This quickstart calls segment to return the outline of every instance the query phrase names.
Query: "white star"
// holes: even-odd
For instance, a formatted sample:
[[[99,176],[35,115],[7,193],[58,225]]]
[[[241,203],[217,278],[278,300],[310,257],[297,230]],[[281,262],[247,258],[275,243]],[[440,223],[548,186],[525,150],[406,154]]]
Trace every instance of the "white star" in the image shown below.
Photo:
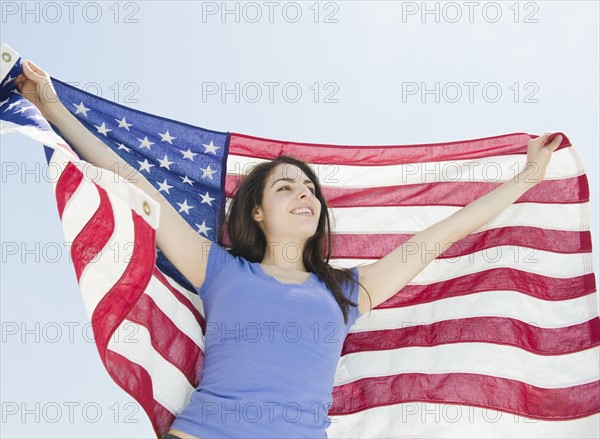
[[[185,211],[189,216],[189,209],[193,208],[195,206],[191,206],[187,204],[187,198],[186,200],[185,198],[184,203],[176,203],[180,206],[180,210],[177,212],[180,212]]]
[[[17,102],[14,102],[8,106],[5,110],[6,111],[13,110],[11,109],[19,104],[19,101],[15,101]]]
[[[148,171],[149,174],[150,172],[150,167],[156,166],[154,165],[149,163],[147,159],[145,159],[144,162],[137,161],[139,162],[141,166],[139,170],[140,172],[144,170]]]
[[[190,161],[195,161],[193,160],[193,156],[198,155],[197,153],[193,153],[188,147],[188,150],[186,151],[179,151],[183,153],[183,158],[186,158],[192,160]]]
[[[2,86],[4,87],[5,86],[10,82],[15,79],[15,78],[9,75],[8,77]]]
[[[158,160],[160,164],[160,167],[166,167],[169,171],[170,169],[169,165],[175,163],[169,161],[167,155],[165,154],[164,158]]]
[[[0,107],[2,106],[10,100],[8,99],[5,100],[0,103]]]
[[[76,108],[77,109],[75,113],[76,114],[82,113],[86,118],[87,116],[87,111],[90,111],[90,109],[85,107],[82,101],[79,105],[73,104]]]
[[[214,145],[212,139],[209,145],[203,144],[201,145],[204,146],[206,148],[205,153],[211,152],[212,153],[215,155],[216,155],[216,149],[220,149],[222,147],[218,147]]]
[[[29,109],[37,108],[34,106],[28,106],[26,107],[22,107],[17,110],[14,114],[22,113],[23,112]]]
[[[202,198],[201,204],[204,203],[206,203],[210,205],[208,206],[212,206],[211,201],[215,200],[215,198],[211,198],[209,195],[208,190],[205,195],[200,194],[200,195]]]
[[[168,195],[169,193],[169,189],[173,187],[173,186],[167,184],[167,180],[165,178],[164,182],[160,183],[158,183],[159,185],[159,192],[163,191],[164,190]]]
[[[166,142],[167,142],[172,145],[172,144],[171,140],[176,138],[177,137],[172,137],[169,135],[169,131],[167,129],[166,133],[162,134],[163,133],[158,133],[161,137],[161,141]]]
[[[100,133],[106,136],[107,136],[107,133],[112,130],[106,128],[104,121],[101,126],[98,126],[94,125],[98,131]]]
[[[43,120],[45,119],[41,116],[36,114],[36,115],[31,116],[27,117],[35,120]]]
[[[122,120],[114,119],[118,122],[119,122],[118,128],[124,128],[130,131],[129,128],[129,127],[134,125],[126,122],[126,118],[124,116]]]
[[[154,144],[154,142],[150,142],[147,138],[147,136],[145,136],[144,139],[136,139],[140,141],[140,148],[144,148],[145,147],[150,150],[150,145]]]
[[[131,149],[127,147],[124,144],[116,142],[115,143],[120,146],[119,147],[118,150],[124,149],[127,153],[131,152]]]
[[[205,223],[205,221],[203,221],[203,223],[201,225],[195,224],[198,228],[198,233],[202,233],[206,236],[208,237],[207,232],[209,231],[207,230],[212,230],[212,228],[208,228]]]
[[[184,177],[179,177],[182,178],[182,182],[185,183],[187,183],[191,185],[189,186],[193,186],[193,181],[188,178],[187,175]]]
[[[200,168],[203,173],[202,177],[200,178],[204,178],[206,177],[212,180],[213,179],[212,175],[213,175],[218,171],[216,170],[211,170],[210,168],[210,164],[205,168]]]

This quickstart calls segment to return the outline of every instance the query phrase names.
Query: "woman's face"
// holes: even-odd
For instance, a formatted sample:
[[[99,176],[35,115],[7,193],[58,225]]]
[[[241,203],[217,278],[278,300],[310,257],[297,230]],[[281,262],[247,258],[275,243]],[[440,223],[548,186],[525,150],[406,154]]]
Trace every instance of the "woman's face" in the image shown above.
[[[315,196],[315,185],[298,166],[287,164],[279,164],[272,171],[265,184],[262,205],[258,207],[254,217],[265,234],[268,241],[276,241],[281,240],[285,242],[294,241],[299,243],[304,241],[315,234],[318,224],[321,211],[321,203]],[[313,214],[295,214],[290,211],[301,206],[307,206],[312,209]]]

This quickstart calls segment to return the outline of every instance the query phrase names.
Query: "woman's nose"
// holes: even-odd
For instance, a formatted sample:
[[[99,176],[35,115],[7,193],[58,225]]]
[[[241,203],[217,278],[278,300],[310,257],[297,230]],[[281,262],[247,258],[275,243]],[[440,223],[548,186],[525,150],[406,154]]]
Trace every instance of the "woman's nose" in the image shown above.
[[[311,195],[313,193],[310,190],[310,189],[305,186],[304,186],[300,192],[300,197],[305,196],[307,197]]]

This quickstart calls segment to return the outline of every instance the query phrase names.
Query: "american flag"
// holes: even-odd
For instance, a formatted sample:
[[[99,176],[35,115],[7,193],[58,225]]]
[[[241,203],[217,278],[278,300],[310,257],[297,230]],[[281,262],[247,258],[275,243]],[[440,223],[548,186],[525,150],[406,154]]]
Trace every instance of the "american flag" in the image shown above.
[[[328,437],[597,437],[600,433],[600,323],[589,226],[589,186],[580,157],[566,137],[549,164],[545,179],[487,224],[446,249],[399,293],[356,320],[347,336],[336,372]],[[522,133],[435,144],[384,146],[355,146],[307,144],[212,131],[131,109],[85,92],[52,78],[61,102],[95,135],[151,182],[197,233],[216,241],[221,217],[226,219],[227,204],[238,181],[252,165],[288,153],[309,162],[319,177],[335,226],[332,264],[343,268],[376,261],[413,236],[513,177],[524,165],[527,141],[538,136]],[[44,144],[48,163],[60,171],[53,185],[66,240],[70,243],[75,270],[102,362],[113,380],[140,404],[148,416],[158,437],[165,433],[196,387],[204,363],[204,309],[195,289],[154,246],[159,206],[152,198],[122,178],[105,171],[97,174],[52,128],[32,104],[21,96],[10,81],[22,71],[18,52],[2,44],[2,100],[0,108],[2,134],[18,131]],[[137,328],[138,342],[115,341],[111,335],[122,326]],[[118,244],[126,256],[116,261],[101,249]]]

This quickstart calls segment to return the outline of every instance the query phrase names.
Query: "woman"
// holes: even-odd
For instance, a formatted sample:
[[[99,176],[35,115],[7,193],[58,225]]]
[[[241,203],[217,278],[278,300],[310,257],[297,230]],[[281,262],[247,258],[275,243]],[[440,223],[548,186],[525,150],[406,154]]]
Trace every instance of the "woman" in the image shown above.
[[[328,264],[331,244],[328,211],[318,179],[307,164],[295,158],[282,156],[273,161],[255,166],[236,191],[227,226],[231,249],[227,251],[218,243],[209,241],[194,231],[146,179],[131,177],[130,166],[84,128],[58,100],[49,76],[31,62],[23,61],[23,73],[14,80],[21,94],[33,102],[69,143],[75,146],[85,160],[101,168],[114,170],[148,193],[161,204],[160,226],[156,233],[157,245],[181,273],[196,287],[205,307],[207,323],[205,355],[201,384],[164,438],[253,437],[327,437],[325,429],[331,424],[327,414],[336,366],[345,336],[358,316],[392,297],[415,277],[449,245],[481,227],[543,179],[551,155],[561,142],[561,135],[547,143],[548,133],[528,143],[526,167],[519,175],[441,221],[420,232],[375,263],[343,270],[335,269]],[[297,330],[296,337],[287,332],[289,327]],[[335,331],[324,335],[326,324]]]

